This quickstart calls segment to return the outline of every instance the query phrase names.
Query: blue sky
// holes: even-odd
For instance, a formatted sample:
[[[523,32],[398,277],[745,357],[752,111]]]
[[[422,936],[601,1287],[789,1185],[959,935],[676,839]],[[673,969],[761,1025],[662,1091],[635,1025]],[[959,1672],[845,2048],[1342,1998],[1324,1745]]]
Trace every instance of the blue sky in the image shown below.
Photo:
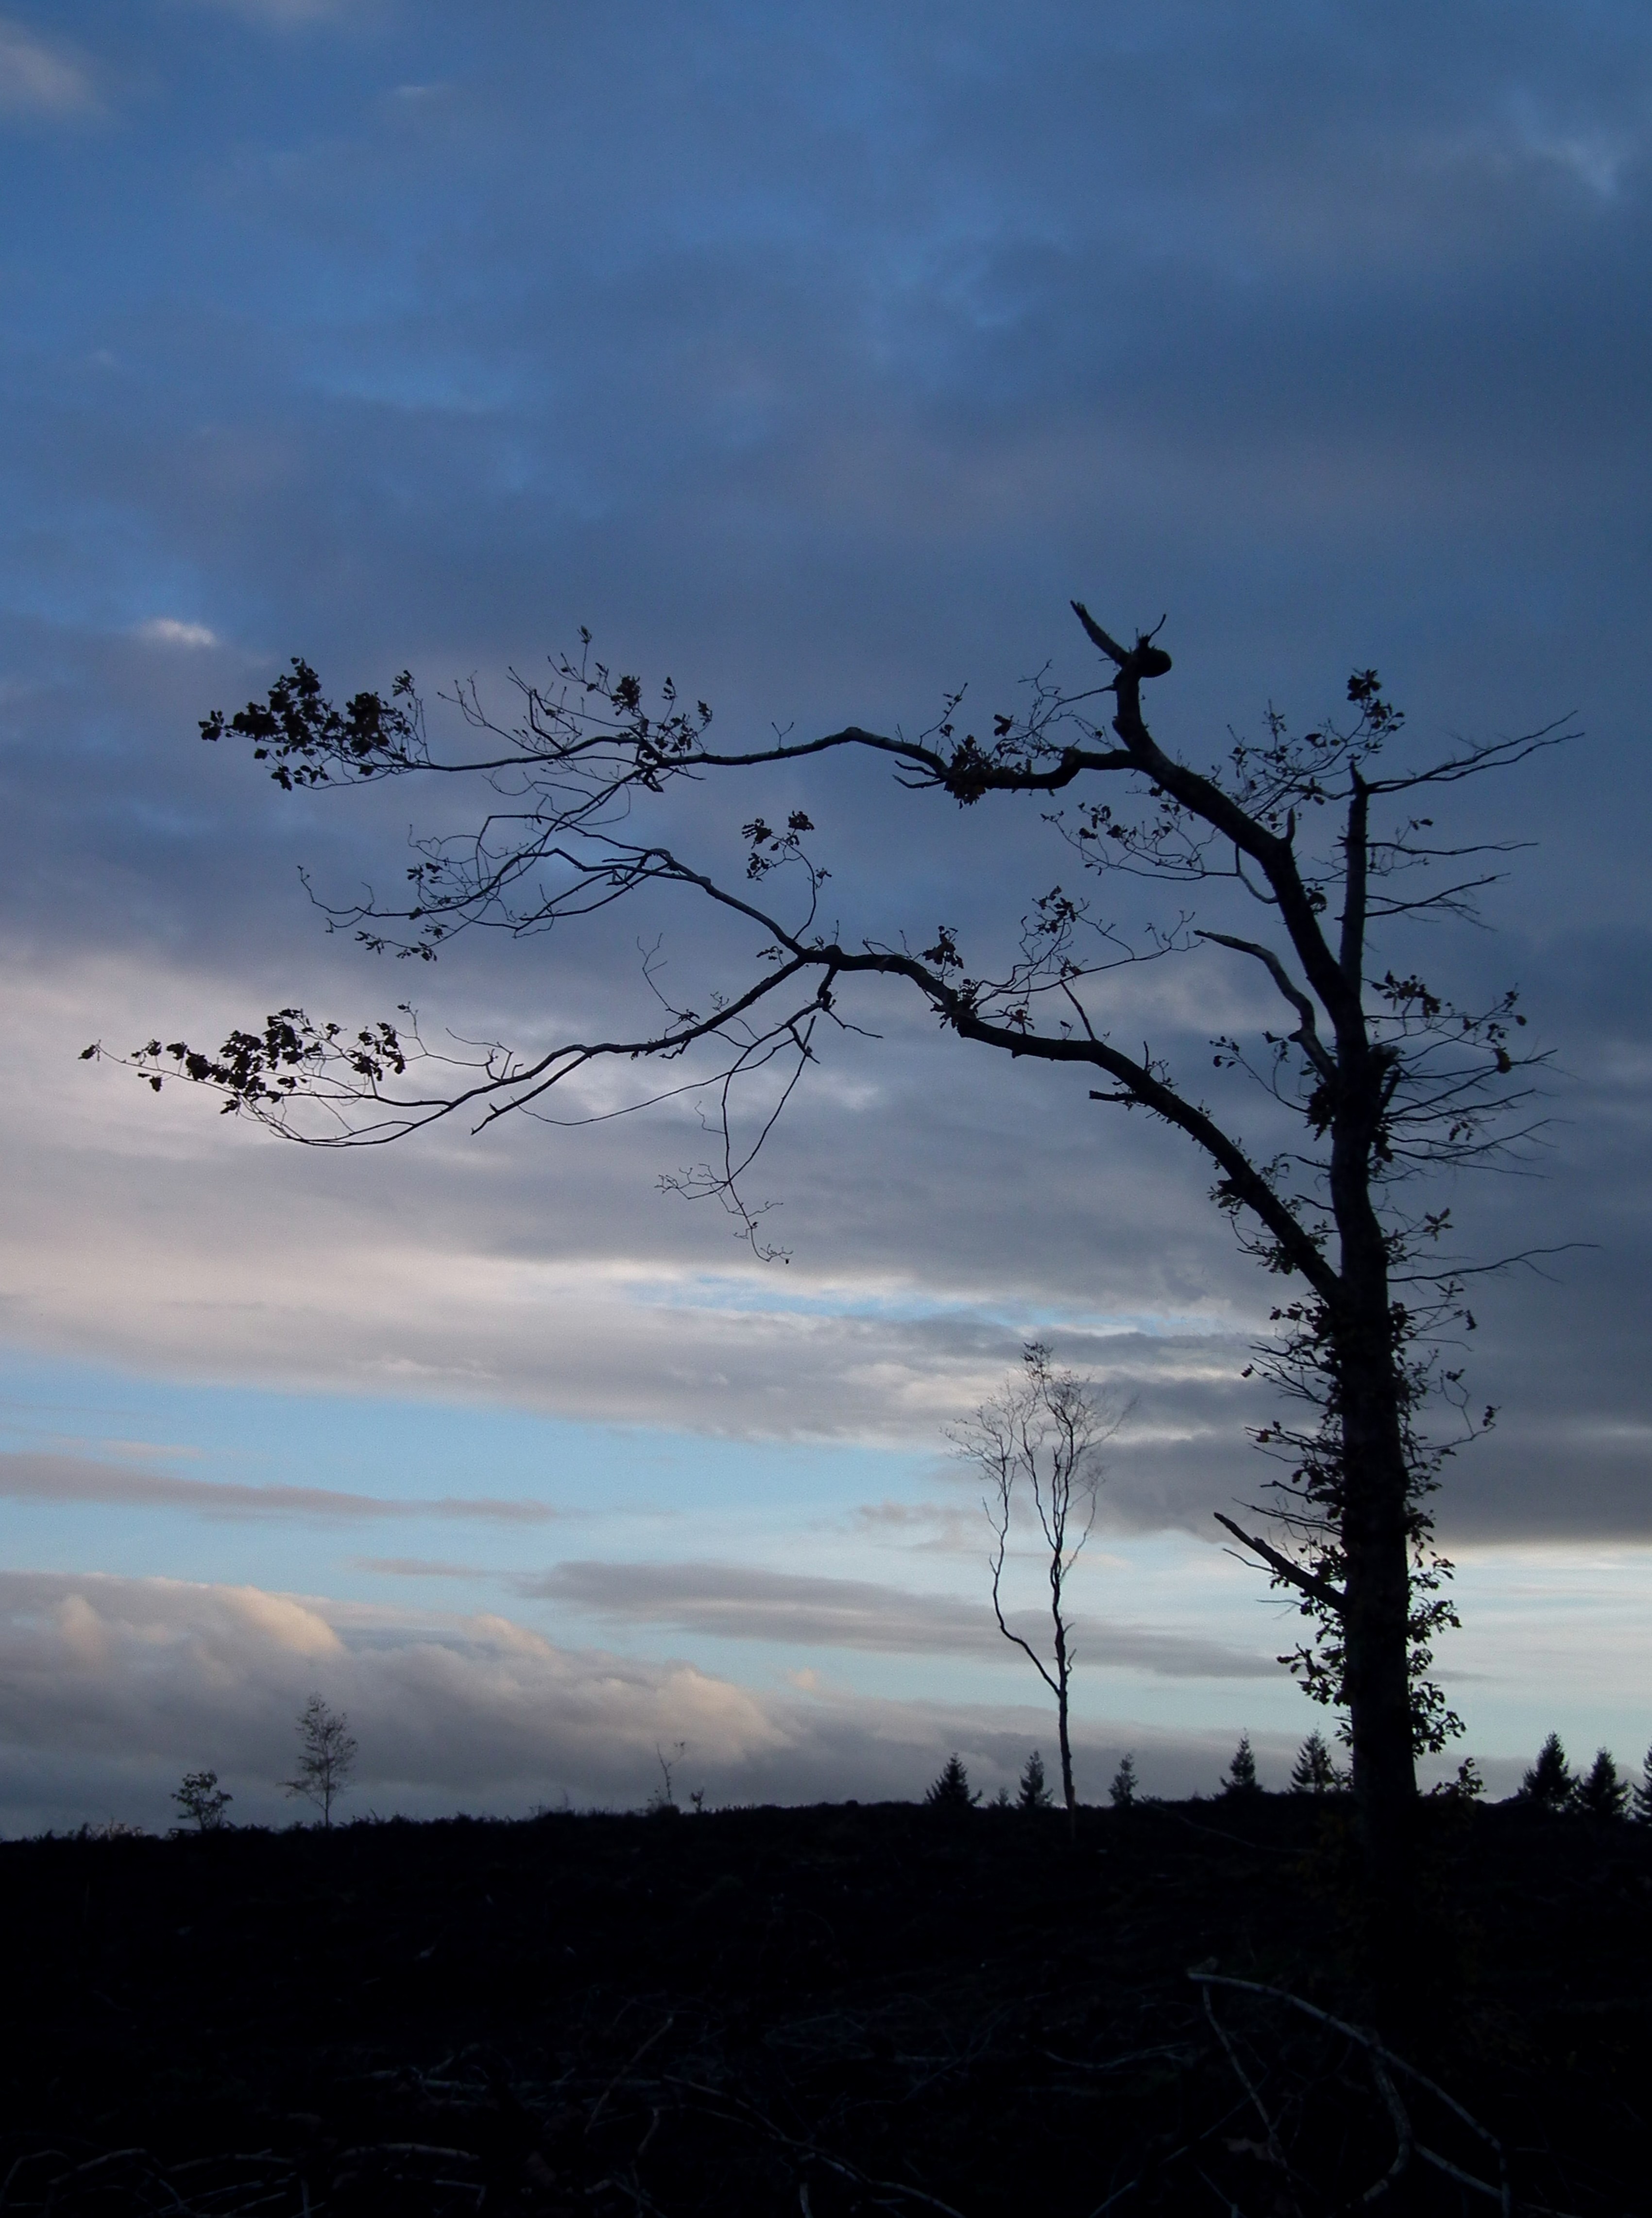
[[[1376,662],[1421,749],[1575,716],[1581,738],[1475,795],[1457,824],[1525,841],[1485,914],[1427,954],[1464,996],[1514,982],[1554,1062],[1545,1147],[1522,1174],[1452,1193],[1467,1253],[1575,1244],[1548,1267],[1488,1282],[1471,1378],[1502,1422],[1455,1470],[1443,1512],[1467,1623],[1443,1661],[1472,1747],[1504,1782],[1550,1725],[1638,1761],[1652,1536],[1648,1387],[1647,423],[1652,30],[1628,5],[1024,7],[417,5],[393,0],[112,0],[1,16],[0,778],[4,778],[7,1189],[0,1208],[0,1829],[122,1813],[158,1824],[178,1770],[209,1760],[271,1813],[290,1713],[317,1679],[359,1718],[376,1807],[642,1798],[659,1740],[687,1739],[717,1794],[914,1792],[956,1741],[994,1781],[1047,1726],[1025,1668],[993,1648],[974,1498],[943,1429],[998,1384],[1034,1330],[1130,1403],[1083,1593],[1085,1791],[1132,1744],[1150,1786],[1208,1785],[1241,1724],[1277,1764],[1314,1719],[1277,1668],[1278,1608],[1213,1542],[1210,1514],[1250,1488],[1245,1357],[1267,1298],[1170,1141],[1097,1119],[1080,1086],[964,1062],[891,1005],[832,1055],[778,1136],[764,1173],[793,1263],[758,1267],[716,1217],[656,1191],[699,1142],[682,1106],[576,1134],[512,1126],[322,1161],[75,1058],[89,1038],[205,1038],[288,1001],[366,1017],[404,997],[409,982],[320,931],[296,872],[331,899],[399,872],[413,796],[284,796],[195,728],[305,653],[340,691],[411,666],[428,691],[473,672],[491,694],[589,624],[614,660],[713,700],[723,731],[928,722],[948,685],[993,703],[1044,661],[1081,675],[1069,595],[1118,627],[1168,617],[1162,735],[1206,755],[1274,703],[1306,722]],[[1045,867],[1031,819],[914,814],[875,777],[842,770],[809,789],[840,900],[869,929],[994,928]],[[637,990],[634,934],[569,947],[463,945],[417,983],[426,1029],[530,1042]],[[1233,982],[1194,966],[1118,1014],[1196,1061],[1233,1009]],[[675,979],[720,959],[690,918],[660,916]]]

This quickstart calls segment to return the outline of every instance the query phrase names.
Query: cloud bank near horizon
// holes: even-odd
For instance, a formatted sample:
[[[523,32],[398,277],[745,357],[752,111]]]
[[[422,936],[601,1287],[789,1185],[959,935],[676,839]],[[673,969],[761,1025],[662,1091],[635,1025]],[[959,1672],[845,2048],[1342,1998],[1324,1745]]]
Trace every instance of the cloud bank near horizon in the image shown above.
[[[852,1697],[803,1672],[799,1692],[755,1692],[681,1661],[645,1662],[600,1650],[562,1648],[503,1615],[395,1614],[261,1590],[164,1580],[0,1573],[0,1831],[9,1834],[116,1819],[158,1830],[176,1820],[169,1794],[186,1769],[213,1769],[233,1795],[238,1822],[282,1824],[306,1816],[281,1789],[293,1765],[296,1712],[313,1689],[345,1712],[362,1751],[345,1813],[430,1815],[455,1808],[515,1816],[541,1806],[640,1808],[659,1786],[659,1753],[685,1744],[674,1766],[680,1793],[702,1789],[708,1804],[917,1799],[955,1748],[987,1794],[1014,1783],[1031,1747],[1051,1744],[1051,1717],[1032,1705]],[[1075,1756],[1085,1799],[1099,1800],[1126,1746],[1134,1750],[1145,1790],[1172,1796],[1214,1792],[1234,1744],[1233,1733],[1167,1731],[1082,1719],[1074,1731]],[[1266,1784],[1284,1786],[1297,1740],[1275,1731],[1253,1733]],[[1513,1786],[1513,1760],[1490,1767],[1496,1786]]]

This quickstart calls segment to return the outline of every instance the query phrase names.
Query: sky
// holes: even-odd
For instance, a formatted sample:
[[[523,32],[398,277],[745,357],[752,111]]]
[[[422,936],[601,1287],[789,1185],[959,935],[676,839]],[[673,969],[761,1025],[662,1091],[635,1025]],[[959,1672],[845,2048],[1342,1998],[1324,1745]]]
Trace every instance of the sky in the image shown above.
[[[1037,670],[1091,682],[1073,595],[1117,632],[1164,621],[1175,670],[1150,698],[1160,740],[1209,762],[1276,706],[1299,728],[1334,710],[1351,668],[1379,667],[1413,756],[1569,719],[1569,743],[1451,802],[1450,827],[1511,845],[1480,927],[1443,926],[1418,959],[1465,1001],[1515,984],[1549,1064],[1541,1139],[1508,1174],[1442,1188],[1466,1257],[1555,1252],[1477,1282],[1468,1379],[1500,1423],[1453,1465],[1439,1510],[1463,1620],[1439,1668],[1488,1781],[1507,1792],[1549,1729],[1636,1769],[1652,1735],[1652,1366],[1646,1363],[1652,914],[1643,654],[1652,552],[1652,22],[1629,4],[992,6],[312,0],[59,0],[0,14],[0,743],[5,1164],[0,1206],[0,1831],[167,1817],[183,1770],[215,1768],[244,1818],[285,1822],[294,1713],[312,1688],[347,1711],[362,1746],[356,1810],[639,1806],[663,1775],[715,1801],[915,1794],[956,1747],[990,1792],[1054,1736],[1043,1688],[992,1626],[979,1489],[946,1435],[1041,1337],[1124,1412],[1077,1588],[1079,1791],[1096,1800],[1127,1747],[1150,1792],[1210,1791],[1242,1729],[1275,1784],[1317,1716],[1276,1661],[1296,1620],[1223,1546],[1211,1512],[1253,1498],[1266,1389],[1243,1374],[1271,1301],[1179,1141],[1090,1102],[1084,1083],[949,1045],[896,997],[868,995],[792,1104],[760,1167],[785,1263],[758,1261],[718,1210],[659,1190],[705,1144],[688,1102],[583,1129],[445,1127],[375,1152],[307,1152],[78,1051],[222,1032],[290,1002],[356,1023],[416,994],[425,1036],[533,1043],[638,1003],[643,941],[673,985],[721,977],[728,949],[686,908],[550,940],[463,940],[418,977],[325,932],[317,907],[400,878],[409,833],[463,823],[463,796],[408,787],[290,796],[196,728],[306,655],[340,694],[411,669],[428,699],[473,676],[492,706],[588,626],[610,662],[713,703],[721,737],[931,724],[949,689],[990,709]],[[1005,932],[1059,870],[1037,809],[951,809],[861,763],[769,780],[760,803],[808,807],[847,932]],[[1266,1019],[1254,985],[1203,957],[1119,981],[1109,1019],[1193,1072],[1217,1031]],[[694,796],[677,827],[723,854],[751,805],[746,789]]]

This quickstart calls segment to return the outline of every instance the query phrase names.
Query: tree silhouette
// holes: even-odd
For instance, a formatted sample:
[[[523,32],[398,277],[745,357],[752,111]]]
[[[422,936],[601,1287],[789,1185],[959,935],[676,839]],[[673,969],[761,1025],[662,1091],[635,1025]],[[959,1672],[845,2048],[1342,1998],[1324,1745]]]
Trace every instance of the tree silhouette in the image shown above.
[[[1564,736],[1555,728],[1457,749],[1416,768],[1387,767],[1403,722],[1368,669],[1348,680],[1348,716],[1294,735],[1281,716],[1204,766],[1160,745],[1142,697],[1172,666],[1154,634],[1123,642],[1073,604],[1102,670],[1073,692],[1036,678],[1022,708],[967,729],[959,692],[919,736],[851,725],[818,737],[718,746],[705,703],[687,707],[669,681],[648,708],[639,680],[591,658],[559,658],[544,685],[520,681],[517,722],[497,721],[472,683],[452,696],[464,724],[455,753],[434,745],[410,675],[335,707],[301,659],[257,702],[203,722],[207,740],[241,739],[285,790],[427,775],[446,789],[468,777],[490,796],[475,830],[418,840],[404,898],[329,912],[369,948],[427,960],[467,927],[525,938],[676,896],[715,914],[708,963],[744,942],[736,970],[670,1000],[650,959],[655,1013],[644,1023],[518,1055],[504,1045],[451,1055],[427,1050],[410,1011],[353,1031],[286,1007],[211,1053],[156,1039],[130,1057],[153,1086],[181,1075],[288,1137],[320,1144],[379,1144],[458,1112],[486,1124],[519,1109],[546,1118],[594,1063],[665,1063],[674,1094],[702,1087],[715,1107],[716,1157],[667,1183],[726,1203],[760,1254],[767,1249],[742,1180],[791,1090],[867,980],[906,989],[960,1042],[1092,1077],[1092,1098],[1159,1120],[1195,1147],[1215,1174],[1214,1197],[1263,1269],[1288,1281],[1259,1368],[1307,1414],[1257,1435],[1281,1460],[1264,1533],[1223,1515],[1223,1525],[1297,1602],[1312,1630],[1290,1660],[1316,1697],[1346,1709],[1358,1817],[1371,1877],[1401,1931],[1418,1748],[1436,1749],[1457,1725],[1428,1675],[1432,1636],[1451,1621],[1427,1505],[1446,1449],[1422,1422],[1430,1392],[1443,1392],[1462,1436],[1473,1434],[1459,1370],[1438,1354],[1441,1337],[1473,1324],[1445,1242],[1450,1211],[1408,1197],[1408,1180],[1488,1159],[1525,1117],[1533,1056],[1521,1050],[1514,994],[1457,1008],[1411,966],[1410,942],[1420,921],[1470,914],[1505,845],[1434,835],[1432,808],[1469,778],[1517,762]],[[1135,935],[1060,879],[1017,905],[999,954],[976,954],[950,924],[856,934],[828,921],[808,813],[747,816],[733,876],[709,854],[679,854],[658,813],[708,781],[795,774],[814,759],[847,751],[888,763],[901,786],[968,808],[1018,798],[1041,813],[1066,878],[1090,872],[1118,894],[1145,878],[1164,893],[1162,912]],[[1260,1081],[1264,1124],[1294,1118],[1293,1144],[1250,1143],[1157,1053],[1121,1044],[1108,976],[1175,957],[1239,959],[1277,992],[1283,1020],[1241,1042],[1248,993],[1215,1044],[1216,1064]],[[749,1139],[738,1118],[745,1099],[758,1103]]]
[[[1554,1813],[1574,1807],[1578,1783],[1568,1767],[1559,1733],[1551,1732],[1543,1744],[1535,1763],[1524,1775],[1519,1797]]]
[[[1630,1787],[1620,1779],[1610,1752],[1604,1747],[1598,1750],[1590,1771],[1576,1783],[1574,1806],[1585,1813],[1600,1821],[1614,1821],[1624,1818],[1630,1806]]]
[[[971,1791],[966,1769],[956,1750],[948,1759],[941,1772],[925,1793],[924,1799],[926,1806],[945,1811],[970,1810],[980,1801],[979,1793]]]
[[[1254,1755],[1247,1733],[1242,1733],[1222,1783],[1222,1794],[1228,1795],[1250,1796],[1260,1792]]]
[[[319,1693],[309,1696],[297,1720],[300,1752],[294,1778],[283,1782],[288,1797],[306,1797],[321,1810],[324,1827],[330,1828],[332,1803],[343,1792],[358,1753],[358,1744],[349,1731],[345,1713],[333,1711]]]
[[[1049,1809],[1051,1806],[1051,1798],[1047,1786],[1045,1769],[1041,1752],[1035,1749],[1030,1756],[1020,1779],[1016,1806],[1024,1812]]]
[[[225,1813],[233,1796],[218,1787],[218,1774],[211,1769],[185,1774],[179,1787],[173,1791],[171,1798],[178,1805],[184,1818],[195,1824],[201,1831],[220,1830],[226,1823]]]
[[[1631,1803],[1634,1818],[1640,1823],[1652,1824],[1652,1748],[1649,1748],[1644,1759],[1641,1780],[1631,1787]]]
[[[1075,1655],[1066,1591],[1072,1571],[1093,1527],[1102,1472],[1099,1448],[1120,1422],[1117,1415],[1104,1414],[1090,1385],[1072,1372],[1052,1369],[1049,1348],[1035,1341],[1024,1349],[1023,1375],[952,1431],[955,1443],[981,1472],[988,1488],[982,1505],[992,1527],[991,1589],[995,1619],[1001,1634],[1025,1653],[1055,1699],[1063,1803],[1072,1823],[1077,1809],[1069,1731],[1070,1684]],[[1041,1541],[1051,1621],[1049,1659],[1005,1620],[1003,1580],[1015,1502],[1030,1496]]]
[[[1126,1750],[1110,1785],[1110,1800],[1114,1807],[1122,1809],[1132,1807],[1138,1800],[1138,1786],[1132,1753]]]
[[[1291,1790],[1300,1794],[1322,1794],[1337,1791],[1346,1783],[1333,1762],[1330,1750],[1321,1733],[1314,1729],[1302,1744],[1290,1774]]]

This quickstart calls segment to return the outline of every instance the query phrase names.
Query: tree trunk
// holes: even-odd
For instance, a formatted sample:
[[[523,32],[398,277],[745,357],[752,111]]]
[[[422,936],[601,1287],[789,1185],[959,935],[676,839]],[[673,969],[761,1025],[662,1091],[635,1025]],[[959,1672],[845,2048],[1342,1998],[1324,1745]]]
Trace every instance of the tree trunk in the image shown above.
[[[1341,1292],[1330,1316],[1342,1442],[1345,1690],[1352,1737],[1356,1813],[1368,1877],[1377,1964],[1400,1942],[1407,1925],[1416,1785],[1409,1678],[1410,1569],[1408,1525],[1409,1477],[1405,1448],[1403,1392],[1391,1322],[1387,1248],[1370,1196],[1371,1145],[1377,1124],[1383,1068],[1367,1048],[1352,1114],[1338,1119],[1333,1142],[1332,1193],[1340,1240]]]
[[[1068,1688],[1070,1670],[1066,1648],[1065,1628],[1057,1608],[1055,1645],[1058,1738],[1064,1801],[1070,1831],[1076,1829],[1076,1802],[1068,1728]]]
[[[1408,1478],[1391,1350],[1385,1321],[1378,1347],[1369,1327],[1350,1330],[1339,1350],[1344,1453],[1343,1544],[1346,1560],[1344,1629],[1346,1693],[1353,1751],[1354,1787],[1361,1832],[1376,1879],[1392,1873],[1404,1853],[1416,1790],[1408,1672],[1409,1568],[1407,1524]]]

